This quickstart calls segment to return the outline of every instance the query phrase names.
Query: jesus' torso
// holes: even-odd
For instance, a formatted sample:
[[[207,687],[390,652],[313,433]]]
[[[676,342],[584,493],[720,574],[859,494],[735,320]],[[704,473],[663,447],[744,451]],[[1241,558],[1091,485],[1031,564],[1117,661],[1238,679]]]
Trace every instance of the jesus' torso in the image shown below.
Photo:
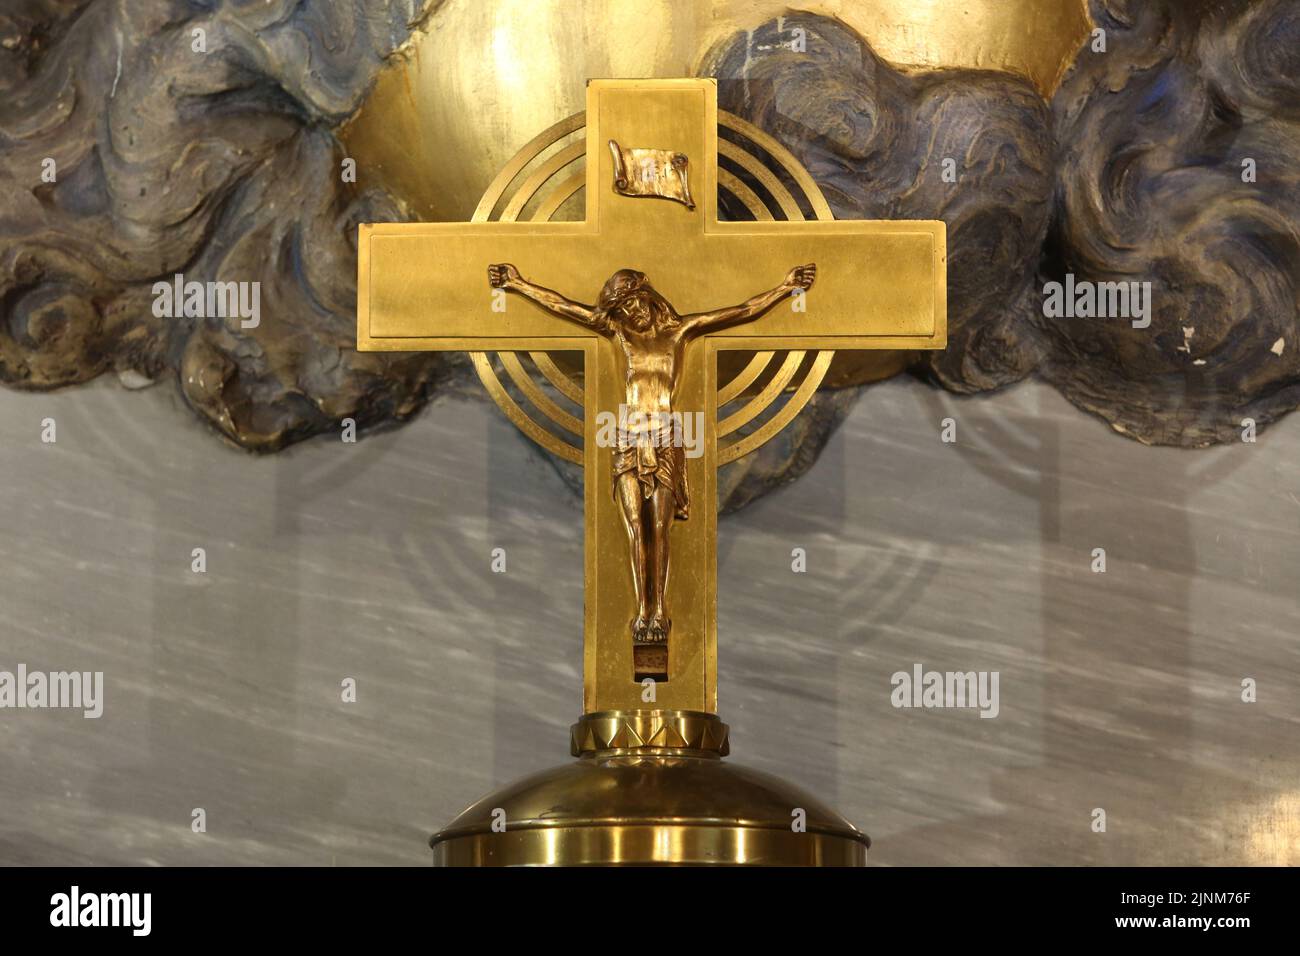
[[[643,333],[617,325],[612,332],[613,340],[619,348],[625,375],[626,404],[631,409],[645,413],[669,413],[672,409],[685,344],[684,337],[676,330],[657,330],[652,327]]]

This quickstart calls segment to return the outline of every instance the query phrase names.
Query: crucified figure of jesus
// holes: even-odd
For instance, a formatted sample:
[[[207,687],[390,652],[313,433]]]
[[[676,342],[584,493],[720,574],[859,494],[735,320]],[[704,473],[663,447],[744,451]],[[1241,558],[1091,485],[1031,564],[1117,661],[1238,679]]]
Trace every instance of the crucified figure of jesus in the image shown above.
[[[651,285],[644,273],[629,269],[618,270],[606,281],[594,306],[582,304],[524,279],[514,265],[506,263],[488,266],[490,286],[522,295],[558,317],[594,330],[617,344],[626,385],[626,408],[637,427],[621,430],[613,459],[614,495],[619,504],[629,542],[637,612],[630,629],[635,643],[666,642],[671,625],[665,604],[669,557],[669,535],[673,521],[690,516],[684,449],[673,428],[675,396],[679,383],[685,344],[698,335],[757,319],[787,296],[810,289],[817,275],[814,263],[793,268],[781,284],[738,305],[712,311],[682,315]]]

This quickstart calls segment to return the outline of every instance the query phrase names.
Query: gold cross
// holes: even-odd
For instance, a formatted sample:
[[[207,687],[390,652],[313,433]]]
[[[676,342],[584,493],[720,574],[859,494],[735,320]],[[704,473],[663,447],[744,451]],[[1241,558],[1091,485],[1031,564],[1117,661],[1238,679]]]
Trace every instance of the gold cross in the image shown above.
[[[572,148],[585,157],[585,219],[580,222],[519,221],[361,225],[359,238],[358,349],[468,351],[497,402],[529,436],[585,466],[585,582],[584,713],[647,710],[641,675],[659,670],[653,709],[716,712],[716,469],[719,464],[752,450],[786,425],[823,377],[833,349],[941,349],[946,343],[946,236],[944,223],[927,221],[718,221],[718,184],[736,180],[720,164],[715,80],[592,80],[587,87],[586,142]],[[797,265],[816,264],[814,287],[770,307],[752,321],[702,334],[685,345],[671,407],[678,413],[703,413],[703,455],[684,459],[692,507],[689,518],[672,526],[667,601],[672,611],[666,663],[652,667],[628,631],[637,608],[628,535],[610,483],[616,449],[598,440],[599,412],[615,416],[628,398],[625,360],[614,340],[594,328],[563,320],[528,297],[504,295],[488,283],[489,266],[510,262],[528,282],[590,304],[619,269],[639,270],[683,315],[740,303],[777,284]],[[776,350],[793,350],[755,401],[724,421],[728,432],[787,388],[806,350],[820,350],[806,378],[781,413],[753,434],[719,451],[717,409],[752,385]],[[660,153],[688,175],[694,206],[629,190],[619,148],[643,168],[655,167],[646,157]],[[523,412],[496,379],[485,353],[496,350],[521,391],[555,420],[582,434],[583,451],[555,440]],[[545,377],[582,405],[582,419],[565,414],[518,365],[519,352],[532,353]],[[755,351],[759,356],[720,391],[717,380],[718,353],[725,350]],[[580,351],[584,370],[581,387],[564,377],[544,352]],[[779,186],[751,163],[748,168],[775,191]],[[548,166],[553,173],[565,157],[559,153]],[[520,172],[507,166],[505,180]]]

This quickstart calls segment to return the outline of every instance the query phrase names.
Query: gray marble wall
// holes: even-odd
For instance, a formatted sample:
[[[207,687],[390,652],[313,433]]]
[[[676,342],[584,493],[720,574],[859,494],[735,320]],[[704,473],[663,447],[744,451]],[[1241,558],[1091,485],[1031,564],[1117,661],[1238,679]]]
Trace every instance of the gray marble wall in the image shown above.
[[[407,428],[352,444],[321,439],[274,458],[254,459],[205,435],[165,388],[133,394],[109,384],[45,396],[0,392],[0,548],[0,668],[104,671],[105,713],[96,721],[67,710],[0,710],[0,863],[426,864],[426,835],[494,785],[567,759],[567,727],[580,711],[581,506],[538,452],[486,404],[444,400]],[[965,401],[901,380],[869,390],[809,476],[720,524],[721,713],[733,725],[733,759],[784,775],[823,795],[874,838],[877,864],[1069,864],[1300,863],[1300,417],[1288,419],[1253,443],[1198,452],[1145,448],[1115,435],[1040,385]],[[925,669],[999,671],[999,713],[893,708],[891,674]],[[507,574],[489,572],[491,548],[507,549]],[[807,550],[807,573],[791,573],[791,548]],[[956,419],[957,443],[939,441],[944,417]],[[356,678],[358,701],[341,701],[340,681]],[[1242,702],[1242,679],[1258,681],[1258,702]],[[1107,573],[1092,573],[1093,548],[1106,548]],[[191,571],[193,548],[206,549],[207,573]],[[57,442],[40,441],[45,417],[56,420]],[[207,833],[192,832],[192,810],[206,810]],[[1106,833],[1093,832],[1093,809],[1106,810]]]

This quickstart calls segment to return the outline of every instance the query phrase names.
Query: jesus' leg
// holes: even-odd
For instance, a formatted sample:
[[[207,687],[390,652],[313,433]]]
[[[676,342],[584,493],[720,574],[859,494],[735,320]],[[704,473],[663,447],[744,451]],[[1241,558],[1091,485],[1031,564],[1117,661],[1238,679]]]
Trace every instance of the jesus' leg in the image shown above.
[[[649,625],[649,639],[653,641],[666,641],[671,623],[667,615],[665,597],[668,574],[670,533],[676,507],[672,489],[657,483],[650,501],[651,541],[651,562],[652,574],[650,592],[650,599],[652,614]]]
[[[647,553],[642,516],[642,497],[639,483],[635,472],[625,472],[617,477],[617,488],[619,504],[630,545],[632,575],[637,606],[636,616],[631,626],[634,641],[647,640],[648,617],[646,581],[648,577]]]

